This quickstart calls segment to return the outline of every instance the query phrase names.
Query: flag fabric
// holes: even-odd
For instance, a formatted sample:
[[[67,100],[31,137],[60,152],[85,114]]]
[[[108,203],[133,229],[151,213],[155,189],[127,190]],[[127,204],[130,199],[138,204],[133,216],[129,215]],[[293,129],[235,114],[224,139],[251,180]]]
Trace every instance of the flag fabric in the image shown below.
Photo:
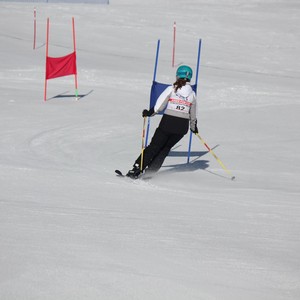
[[[68,55],[61,57],[51,57],[47,56],[46,59],[46,80],[51,79],[59,77],[77,74],[76,59],[76,51],[74,51],[74,52]]]
[[[170,86],[170,84],[166,84],[160,83],[156,81],[153,81],[150,94],[150,103],[149,107],[150,109],[156,105],[157,100],[162,93],[166,88]],[[162,114],[163,114],[163,112],[159,113]]]

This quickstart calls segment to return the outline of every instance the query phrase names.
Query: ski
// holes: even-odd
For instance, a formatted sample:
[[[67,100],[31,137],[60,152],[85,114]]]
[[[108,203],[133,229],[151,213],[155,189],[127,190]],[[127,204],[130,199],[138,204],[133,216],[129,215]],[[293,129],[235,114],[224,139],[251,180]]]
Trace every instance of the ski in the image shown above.
[[[139,179],[141,178],[133,178],[129,176],[123,174],[122,171],[121,171],[117,169],[116,171],[115,169],[115,172],[118,178],[119,177],[126,178],[124,177],[129,178],[133,180]]]
[[[118,175],[116,176],[123,177],[127,177],[119,170],[115,170],[115,173]]]
[[[149,176],[148,174],[148,176],[144,174],[142,174],[137,178],[132,178],[125,175],[120,170],[116,169],[115,172],[117,177],[128,178],[129,178],[133,180],[138,180],[136,179],[143,180],[148,180],[152,178],[152,176]]]

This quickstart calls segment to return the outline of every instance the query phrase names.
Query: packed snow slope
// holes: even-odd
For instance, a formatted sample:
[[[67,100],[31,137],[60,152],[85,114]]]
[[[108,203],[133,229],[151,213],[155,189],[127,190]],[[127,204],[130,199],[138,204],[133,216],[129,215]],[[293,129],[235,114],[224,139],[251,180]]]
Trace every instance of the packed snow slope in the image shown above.
[[[4,300],[35,299],[176,300],[300,300],[300,201],[300,138],[299,131],[300,99],[300,53],[300,2],[290,0],[186,0],[114,0],[109,5],[21,3],[0,1],[0,298]],[[198,120],[200,135],[237,179],[233,181],[197,137],[193,138],[191,163],[186,163],[188,136],[175,146],[158,174],[151,179],[133,181],[116,177],[113,171],[118,168],[125,172],[130,168],[141,150],[142,122],[141,111],[149,106],[149,95],[153,76],[157,39],[161,40],[156,80],[165,83],[173,83],[176,66],[182,63],[196,67],[198,42],[201,37],[202,43],[198,91]],[[59,57],[73,52],[71,19],[75,17],[79,95],[79,101],[74,98],[74,75],[48,81],[47,102],[43,102],[45,69],[46,19],[50,18],[49,56]],[[37,9],[37,49],[33,50],[33,8]],[[177,22],[175,63],[172,68],[173,23]],[[151,136],[159,121],[160,116],[151,119]]]

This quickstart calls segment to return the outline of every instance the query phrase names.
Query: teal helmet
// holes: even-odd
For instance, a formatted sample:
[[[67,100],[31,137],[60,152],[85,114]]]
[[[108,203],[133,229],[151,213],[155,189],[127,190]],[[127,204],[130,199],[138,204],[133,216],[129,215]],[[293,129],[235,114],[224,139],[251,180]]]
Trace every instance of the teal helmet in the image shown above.
[[[189,66],[185,65],[181,65],[183,66],[179,66],[176,72],[176,76],[177,78],[186,79],[190,81],[192,77],[193,73],[192,69]]]

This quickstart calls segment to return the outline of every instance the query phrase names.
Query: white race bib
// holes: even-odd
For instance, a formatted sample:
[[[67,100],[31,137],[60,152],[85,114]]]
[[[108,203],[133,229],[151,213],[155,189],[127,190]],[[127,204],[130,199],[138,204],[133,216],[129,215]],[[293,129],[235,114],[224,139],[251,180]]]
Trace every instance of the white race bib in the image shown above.
[[[176,97],[177,98],[170,98],[168,104],[167,109],[175,111],[178,111],[184,113],[189,113],[190,109],[192,103],[188,100],[188,97],[185,98],[185,100],[182,96],[181,99]]]

